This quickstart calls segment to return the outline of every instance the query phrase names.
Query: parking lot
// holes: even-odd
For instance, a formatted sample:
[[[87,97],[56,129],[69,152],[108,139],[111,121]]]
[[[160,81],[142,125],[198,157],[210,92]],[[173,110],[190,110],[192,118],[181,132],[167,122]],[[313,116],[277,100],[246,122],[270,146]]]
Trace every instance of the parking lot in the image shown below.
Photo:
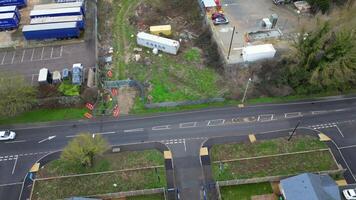
[[[296,31],[299,24],[305,23],[303,16],[299,16],[291,6],[280,5],[278,6],[273,3],[272,0],[222,0],[222,8],[226,17],[228,18],[230,24],[215,26],[211,23],[212,29],[217,42],[221,49],[226,61],[230,64],[243,62],[241,54],[242,52],[242,48],[247,45],[245,38],[246,33],[263,29],[261,23],[262,18],[269,18],[271,14],[276,14],[279,16],[276,27],[280,29],[283,34],[289,34]],[[227,59],[232,35],[233,37],[229,59]],[[211,13],[207,13],[210,21]],[[234,26],[235,28],[235,34],[232,33]],[[264,43],[261,40],[260,43]]]

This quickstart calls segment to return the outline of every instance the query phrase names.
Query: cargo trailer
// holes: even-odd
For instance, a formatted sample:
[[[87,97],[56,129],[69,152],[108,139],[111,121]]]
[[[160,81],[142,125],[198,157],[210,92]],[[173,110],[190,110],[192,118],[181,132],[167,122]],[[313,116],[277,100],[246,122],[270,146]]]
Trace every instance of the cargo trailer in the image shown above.
[[[155,35],[150,34],[143,32],[139,32],[137,35],[137,44],[143,46],[154,49],[157,49],[162,51],[168,53],[176,55],[179,49],[180,45],[181,44],[177,41],[170,39],[162,37]]]
[[[30,24],[41,24],[54,23],[71,22],[77,22],[78,24],[78,26],[81,30],[85,28],[85,23],[84,19],[82,15],[78,15],[80,16],[68,16],[52,17],[34,18],[31,19]]]
[[[25,7],[27,4],[27,0],[0,0],[0,6],[12,6],[14,5],[20,7]]]
[[[76,2],[84,2],[84,0],[55,0],[56,3],[63,3]]]
[[[20,20],[21,16],[20,17],[20,13],[17,7],[18,6],[1,6],[0,9],[0,14],[5,13],[15,13],[19,20]]]
[[[68,3],[56,3],[44,4],[34,5],[33,10],[40,10],[53,9],[70,8],[79,7],[83,10],[81,11],[84,12],[84,2],[70,2]]]
[[[30,14],[30,18],[46,17],[50,17],[67,16],[73,16],[84,15],[80,7],[76,7],[74,8],[67,8],[55,9],[37,10],[31,10]]]
[[[17,29],[19,25],[19,20],[15,13],[4,13],[0,14],[0,31],[8,30]]]
[[[52,76],[50,72],[47,68],[42,68],[41,70],[40,68],[38,79],[38,83],[41,85],[49,84],[52,83]]]
[[[34,40],[55,39],[59,39],[78,38],[80,35],[80,30],[76,22],[67,22],[63,23],[42,24],[30,25],[25,25],[22,30],[24,37],[28,40]]]
[[[263,59],[267,59],[272,58],[275,56],[276,51],[273,46],[272,44],[266,44],[262,45],[256,45],[244,47],[242,51],[243,60],[246,62],[251,62]]]

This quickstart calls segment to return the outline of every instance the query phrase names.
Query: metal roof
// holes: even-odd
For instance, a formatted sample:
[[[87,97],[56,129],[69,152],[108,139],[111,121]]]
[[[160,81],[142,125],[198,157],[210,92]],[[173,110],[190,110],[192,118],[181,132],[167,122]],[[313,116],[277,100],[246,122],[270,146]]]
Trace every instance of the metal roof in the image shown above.
[[[70,22],[81,21],[83,20],[83,16],[82,15],[78,15],[76,16],[66,16],[50,17],[46,17],[32,18],[30,22],[30,24],[41,24],[45,23],[62,22]]]
[[[216,4],[214,0],[202,0],[203,3],[206,8],[209,7],[216,7]]]
[[[143,39],[146,40],[153,41],[163,44],[172,45],[170,46],[175,46],[179,45],[179,42],[174,40],[162,37],[156,35],[150,34],[144,32],[140,32],[137,34],[137,38],[139,39]]]
[[[10,12],[8,11],[12,12],[10,11],[15,11],[17,7],[15,6],[1,6],[0,8],[0,12]]]
[[[74,28],[78,27],[77,26],[77,22],[64,22],[66,23],[61,23],[43,24],[25,25],[24,25],[22,30],[23,32],[30,31],[46,30],[57,29]]]
[[[83,2],[71,2],[67,3],[56,3],[44,4],[34,5],[33,10],[40,10],[51,9],[68,8],[77,7],[81,7],[83,6]]]
[[[36,10],[31,10],[30,15],[31,16],[45,15],[50,14],[57,14],[66,13],[81,12],[81,8],[79,7],[74,7],[70,8],[66,8],[54,9]]]
[[[5,19],[14,18],[15,14],[16,13],[1,13],[0,15],[0,19]]]

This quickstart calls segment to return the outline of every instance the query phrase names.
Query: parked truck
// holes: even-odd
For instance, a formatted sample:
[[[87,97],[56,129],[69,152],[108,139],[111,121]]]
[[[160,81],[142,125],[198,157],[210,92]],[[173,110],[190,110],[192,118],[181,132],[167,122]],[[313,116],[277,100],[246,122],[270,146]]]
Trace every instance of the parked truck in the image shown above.
[[[0,0],[0,6],[10,6],[14,5],[20,7],[25,7],[27,4],[27,0]]]
[[[76,38],[80,36],[80,30],[76,22],[66,22],[64,23],[40,24],[32,25],[26,25],[24,26],[22,31],[24,36],[27,40],[34,40],[55,39],[61,39]]]
[[[0,15],[0,31],[10,30],[15,29],[17,29],[19,25],[19,20],[15,13],[3,13],[1,14]]]
[[[20,15],[19,8],[18,10],[17,6],[0,6],[0,14],[5,13],[15,13],[18,19],[20,20],[21,16]]]
[[[40,24],[55,23],[72,22],[77,22],[78,28],[82,30],[85,28],[85,24],[84,17],[81,15],[77,15],[79,16],[68,16],[52,17],[34,18],[31,19],[30,24]]]
[[[170,39],[162,37],[155,35],[150,34],[143,32],[139,32],[137,35],[137,44],[143,46],[154,49],[157,49],[162,51],[168,53],[176,55],[179,49],[180,45],[181,44],[177,41]]]
[[[262,45],[255,45],[244,47],[242,52],[243,60],[246,62],[251,62],[264,59],[269,59],[274,57],[276,52],[272,44],[266,44]]]
[[[30,14],[30,18],[46,17],[50,17],[67,16],[74,16],[83,15],[84,17],[84,14],[81,9],[80,7],[76,7],[72,8],[65,8],[55,9],[37,10],[31,10]]]
[[[82,10],[83,13],[85,10],[84,2],[69,2],[67,3],[56,3],[44,4],[34,5],[33,10],[39,10],[56,9],[67,8],[80,7]]]

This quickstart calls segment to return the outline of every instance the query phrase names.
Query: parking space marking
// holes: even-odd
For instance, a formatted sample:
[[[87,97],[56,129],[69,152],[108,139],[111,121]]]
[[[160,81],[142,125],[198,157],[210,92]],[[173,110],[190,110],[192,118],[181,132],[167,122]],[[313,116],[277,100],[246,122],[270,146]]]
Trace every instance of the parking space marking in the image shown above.
[[[25,53],[26,52],[26,48],[25,50],[24,48],[21,60],[21,64],[23,62]]]
[[[209,120],[207,126],[219,126],[224,125],[225,121],[225,119],[216,119],[214,120]]]
[[[156,131],[159,130],[166,130],[171,129],[170,126],[171,125],[161,125],[163,126],[158,126],[152,127],[152,130]]]
[[[5,58],[7,54],[7,53],[6,51],[2,59],[1,66],[4,62]]]
[[[184,123],[180,123],[179,128],[193,128],[197,126],[197,122],[188,122]]]
[[[40,60],[44,59],[43,58],[44,51],[44,47],[42,47],[41,58]]]
[[[274,115],[275,114],[262,114],[264,115],[259,115],[257,119],[257,121],[264,122],[275,120],[273,119]]]
[[[58,57],[62,57],[63,47],[64,46],[61,46],[60,51],[60,56]]]
[[[285,118],[290,118],[303,117],[302,113],[300,112],[293,112],[291,113],[285,113]]]
[[[52,58],[53,52],[53,48],[52,46],[51,51],[50,58]]]
[[[33,61],[34,54],[35,48],[33,48],[33,49],[30,61]]]
[[[16,53],[16,51],[14,51],[11,62],[11,64],[13,64]]]

